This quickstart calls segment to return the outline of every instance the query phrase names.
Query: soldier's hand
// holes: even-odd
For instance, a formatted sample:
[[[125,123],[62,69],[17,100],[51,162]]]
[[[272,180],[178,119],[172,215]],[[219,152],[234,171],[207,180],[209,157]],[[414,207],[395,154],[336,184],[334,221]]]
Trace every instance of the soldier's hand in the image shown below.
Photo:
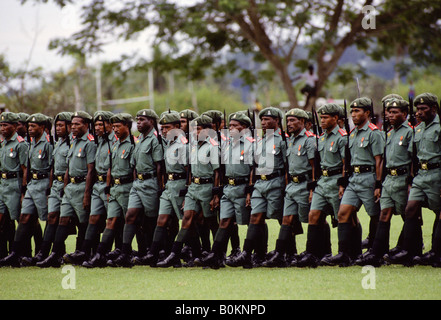
[[[345,189],[341,186],[339,188],[339,199],[342,199],[344,192]]]
[[[213,210],[219,207],[219,199],[218,195],[214,195],[212,200],[210,202],[211,210]]]
[[[246,197],[246,207],[250,207],[251,205],[251,195],[249,192]]]
[[[313,190],[310,190],[309,195],[309,203],[313,202],[312,201],[313,194]]]
[[[378,202],[380,200],[381,194],[381,190],[380,188],[376,188],[374,192],[375,202]]]
[[[85,194],[83,200],[83,208],[88,212],[90,211],[91,203],[91,196]]]

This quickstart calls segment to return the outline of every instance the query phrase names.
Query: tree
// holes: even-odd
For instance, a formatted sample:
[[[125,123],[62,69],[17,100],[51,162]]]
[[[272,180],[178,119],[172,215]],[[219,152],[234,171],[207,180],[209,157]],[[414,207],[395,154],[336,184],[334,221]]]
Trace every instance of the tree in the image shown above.
[[[318,77],[317,92],[321,90],[337,67],[341,56],[349,46],[356,45],[379,59],[390,56],[396,47],[390,45],[397,42],[408,43],[406,50],[412,56],[419,59],[418,63],[426,61],[441,63],[440,48],[440,24],[437,19],[441,14],[441,3],[432,1],[366,0],[353,1],[337,0],[306,1],[294,0],[219,0],[195,1],[190,4],[181,4],[177,1],[165,0],[122,0],[117,3],[100,0],[92,0],[82,7],[82,29],[67,39],[54,39],[50,46],[59,50],[62,54],[73,51],[88,54],[98,53],[111,36],[127,40],[137,36],[141,31],[148,30],[153,34],[151,45],[161,49],[164,54],[149,63],[166,70],[178,70],[190,79],[203,78],[205,68],[212,67],[219,73],[231,72],[240,68],[230,54],[226,60],[227,53],[245,53],[257,62],[267,61],[281,81],[292,106],[298,106],[298,99],[292,84],[292,72],[302,72],[311,61],[315,63]],[[257,69],[242,70],[241,74],[249,84],[255,84],[265,71]],[[302,46],[308,50],[307,56],[299,57],[298,49]],[[53,0],[61,6],[67,5],[72,0]],[[426,47],[438,50],[427,53]],[[49,0],[32,0],[40,3]]]

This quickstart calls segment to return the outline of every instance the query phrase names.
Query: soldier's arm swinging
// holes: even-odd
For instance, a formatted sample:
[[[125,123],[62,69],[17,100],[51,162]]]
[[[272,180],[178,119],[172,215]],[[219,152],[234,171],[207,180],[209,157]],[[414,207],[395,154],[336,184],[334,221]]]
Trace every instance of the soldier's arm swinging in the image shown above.
[[[211,209],[213,210],[219,207],[219,198],[218,194],[214,194],[212,199],[210,203]],[[214,188],[219,187],[220,183],[220,178],[219,169],[215,169],[217,170],[214,170],[214,184],[213,186]]]
[[[86,183],[84,196],[83,201],[83,208],[87,211],[89,212],[91,203],[92,188],[94,183],[95,163],[89,163],[91,164],[87,164],[87,168]]]
[[[379,201],[381,194],[381,185],[377,185],[379,180],[381,184],[382,172],[382,164],[383,160],[382,155],[378,155],[374,157],[376,165],[375,164],[376,176],[376,183],[374,195],[376,201]]]

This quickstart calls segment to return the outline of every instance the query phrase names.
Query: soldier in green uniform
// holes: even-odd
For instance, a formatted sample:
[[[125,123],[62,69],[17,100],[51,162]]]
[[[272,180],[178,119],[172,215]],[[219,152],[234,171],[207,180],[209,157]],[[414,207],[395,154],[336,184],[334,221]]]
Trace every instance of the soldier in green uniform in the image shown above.
[[[49,141],[50,140],[44,130],[47,117],[41,113],[36,113],[29,116],[27,120],[29,134],[32,140],[30,146],[28,158],[29,158],[29,166],[26,167],[30,175],[26,188],[26,192],[22,201],[21,213],[19,219],[19,224],[16,231],[12,251],[9,256],[0,261],[0,265],[4,265],[19,266],[21,262],[21,256],[25,254],[26,247],[33,233],[33,229],[39,219],[43,221],[47,220],[48,211],[47,200],[47,190],[49,190],[49,175],[51,170],[52,156],[53,148]]]
[[[129,195],[133,182],[133,168],[132,159],[135,148],[133,138],[131,135],[132,115],[125,113],[118,113],[109,118],[113,126],[113,130],[117,140],[112,148],[111,155],[111,167],[109,156],[105,161],[105,166],[109,167],[106,177],[106,186],[104,192],[108,198],[106,226],[102,235],[101,241],[96,251],[95,255],[88,260],[83,262],[82,266],[89,268],[100,267],[104,267],[107,265],[112,265],[112,260],[107,259],[107,255],[111,249],[117,233],[123,223],[125,214],[127,213],[129,201]],[[93,235],[89,238],[93,241]],[[86,250],[90,248],[90,247],[84,249]]]
[[[337,255],[330,257],[326,256],[321,260],[321,264],[326,265],[337,265],[346,266],[352,264],[354,259],[361,254],[361,226],[358,220],[356,213],[361,206],[363,204],[371,220],[378,221],[380,210],[379,202],[381,185],[381,172],[382,156],[384,149],[384,140],[383,136],[376,126],[368,120],[372,112],[372,104],[371,99],[364,97],[355,100],[350,104],[351,110],[351,114],[355,127],[350,134],[349,139],[349,145],[351,156],[351,164],[353,173],[349,179],[349,183],[345,189],[338,212],[338,227],[339,251]],[[370,228],[370,235],[374,230],[371,223]]]
[[[284,267],[293,260],[295,252],[297,253],[293,226],[296,218],[302,223],[307,223],[310,206],[310,200],[313,191],[308,188],[308,184],[314,177],[314,160],[316,148],[315,135],[305,129],[305,123],[309,116],[305,111],[297,108],[293,108],[286,113],[286,118],[287,130],[290,137],[288,140],[287,159],[289,165],[287,174],[288,182],[285,191],[283,218],[278,237],[274,254],[262,265],[266,267]],[[287,256],[285,261],[285,253]]]
[[[422,250],[421,208],[426,206],[436,214],[438,220],[441,209],[441,200],[440,196],[441,184],[441,134],[440,119],[437,113],[439,108],[438,99],[433,93],[424,93],[417,96],[414,103],[417,109],[417,118],[421,118],[421,122],[415,129],[415,134],[414,138],[417,149],[417,155],[419,162],[418,174],[413,179],[405,212],[405,219],[403,229],[403,243],[402,250],[395,255],[385,257],[389,263],[398,264],[411,265],[421,259],[415,257],[421,256]],[[434,229],[434,233],[432,239],[432,252],[424,257],[425,263],[434,263],[436,267],[441,253],[440,243],[441,237],[440,224],[437,220],[438,223]]]
[[[219,199],[217,194],[213,195],[213,187],[219,186],[219,143],[209,134],[213,132],[211,129],[212,118],[202,114],[191,122],[197,127],[198,140],[194,141],[190,140],[190,157],[192,181],[185,196],[184,211],[184,216],[182,221],[181,228],[173,245],[171,253],[163,260],[157,263],[157,267],[181,266],[180,255],[184,243],[188,243],[192,250],[193,258],[200,258],[201,252],[201,245],[195,225],[195,221],[199,215],[203,215],[204,219],[209,219],[216,215],[214,210],[219,204]]]
[[[81,248],[73,253],[64,255],[65,262],[75,264],[81,264],[90,258],[91,250],[96,248],[97,243],[99,240],[100,229],[106,218],[108,201],[105,191],[107,183],[107,174],[110,166],[113,146],[118,139],[112,129],[112,125],[110,119],[114,114],[109,111],[97,111],[94,115],[93,120],[95,136],[94,139],[98,142],[95,161],[95,168],[97,176],[97,180],[93,186],[91,201],[91,209],[88,224],[85,235],[84,241]]]
[[[390,222],[393,214],[400,215],[404,214],[408,196],[409,178],[411,174],[413,130],[407,122],[409,103],[401,99],[389,99],[384,102],[388,113],[388,119],[392,128],[387,134],[386,147],[386,168],[387,174],[383,182],[380,201],[381,211],[379,223],[372,248],[368,253],[355,262],[359,265],[372,265],[378,267],[383,263],[383,256],[388,252],[389,248]]]
[[[180,117],[181,126],[180,129],[187,134],[188,131],[189,133],[189,123],[193,120],[199,116],[196,112],[190,109],[184,109],[186,110],[179,111]],[[189,138],[187,135],[187,140],[189,140]]]
[[[117,266],[130,267],[133,265],[131,260],[132,256],[132,248],[131,244],[135,234],[140,230],[142,233],[141,245],[145,247],[140,249],[140,244],[138,240],[138,253],[141,257],[146,255],[147,248],[146,243],[152,239],[158,215],[158,208],[159,202],[158,193],[163,186],[163,178],[161,164],[163,157],[163,150],[158,139],[158,133],[156,129],[158,117],[156,113],[150,109],[141,109],[136,115],[138,130],[141,133],[136,142],[131,162],[134,168],[136,178],[130,191],[128,206],[123,233],[123,240],[121,253],[113,263]]]
[[[89,126],[92,121],[92,116],[83,111],[77,111],[72,115],[71,126],[73,137],[67,156],[66,160],[68,164],[64,179],[64,194],[61,202],[59,223],[55,235],[52,251],[50,255],[43,261],[37,263],[36,265],[42,268],[51,267],[59,267],[62,261],[62,257],[65,252],[65,241],[69,234],[69,224],[73,221],[77,222],[79,239],[76,245],[77,250],[81,247],[88,221],[90,210],[92,188],[95,177],[95,165],[96,145],[93,135],[89,133]]]
[[[21,203],[22,186],[26,184],[26,178],[25,174],[27,165],[28,149],[28,145],[25,141],[16,131],[18,124],[19,118],[17,114],[10,112],[3,112],[0,117],[0,127],[1,133],[4,138],[1,144],[0,151],[0,165],[1,177],[0,186],[3,192],[0,192],[0,259],[8,255],[8,242],[12,244],[15,227],[15,221],[18,221],[20,215]]]
[[[51,189],[48,198],[48,217],[41,247],[38,253],[32,258],[25,258],[22,260],[22,264],[33,265],[47,258],[49,254],[55,235],[59,220],[61,201],[62,200],[61,191],[64,186],[64,176],[67,169],[67,164],[66,160],[71,140],[70,132],[71,128],[70,124],[73,113],[69,112],[61,112],[55,116],[54,121],[55,125],[56,143],[54,147],[52,156],[53,162],[50,180]]]
[[[255,175],[257,180],[254,185],[254,190],[251,196],[251,216],[249,225],[241,254],[237,258],[228,260],[227,264],[234,267],[241,266],[245,268],[253,268],[253,263],[251,255],[254,249],[256,256],[257,266],[264,258],[267,250],[268,234],[266,219],[276,219],[281,223],[283,215],[283,193],[285,186],[285,179],[286,157],[287,146],[286,137],[280,128],[282,124],[281,120],[283,117],[279,109],[272,107],[268,107],[260,111],[259,115],[263,132],[263,137],[258,139],[255,143],[255,156],[257,164]]]
[[[335,103],[326,104],[319,108],[317,112],[320,116],[323,132],[318,141],[318,149],[320,156],[320,164],[322,173],[314,188],[308,220],[308,225],[306,249],[305,253],[296,263],[296,267],[316,267],[323,256],[331,253],[330,227],[326,220],[326,213],[330,212],[334,215],[333,219],[338,220],[337,215],[340,203],[340,199],[344,189],[336,183],[341,176],[342,178],[344,164],[345,148],[347,141],[347,132],[338,126],[338,121],[342,112],[342,108]]]
[[[19,117],[17,128],[17,134],[26,140],[27,138],[27,119],[29,116],[29,114],[22,112],[17,113],[17,114]],[[25,141],[28,142],[29,144],[29,141]]]
[[[211,268],[216,269],[223,265],[228,242],[230,237],[237,227],[237,224],[242,225],[248,225],[250,217],[250,213],[251,209],[249,200],[247,204],[247,194],[250,193],[250,184],[252,180],[252,176],[253,156],[252,147],[254,140],[252,133],[249,129],[251,125],[251,119],[241,112],[237,112],[230,115],[229,120],[229,137],[222,149],[222,160],[225,165],[225,184],[223,188],[223,194],[220,200],[220,219],[219,228],[216,233],[211,251],[207,256],[202,259],[202,264]]]
[[[182,208],[185,195],[181,193],[186,187],[186,181],[188,166],[188,142],[184,132],[180,129],[181,123],[180,121],[182,114],[173,111],[163,114],[159,121],[164,138],[162,141],[164,148],[165,165],[167,182],[159,200],[159,212],[156,227],[154,232],[152,244],[147,255],[141,258],[140,263],[155,266],[159,258],[159,252],[163,250],[168,253],[173,242],[179,230],[179,222],[183,217],[183,213]]]

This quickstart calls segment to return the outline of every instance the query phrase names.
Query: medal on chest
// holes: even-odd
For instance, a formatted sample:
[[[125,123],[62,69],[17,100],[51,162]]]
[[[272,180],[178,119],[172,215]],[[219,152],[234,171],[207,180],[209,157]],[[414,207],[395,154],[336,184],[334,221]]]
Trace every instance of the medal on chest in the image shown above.
[[[13,147],[12,149],[11,147],[9,156],[12,157],[13,157]]]
[[[363,143],[365,138],[363,137],[362,137],[360,145],[360,147],[363,147]]]
[[[78,155],[77,156],[77,157],[81,157],[81,151],[82,149],[80,147]]]
[[[331,144],[329,151],[332,151],[334,143],[334,141],[332,141]]]
[[[400,140],[398,144],[401,146],[403,142],[402,143],[403,137],[402,135],[400,138]]]
[[[41,155],[42,151],[40,148],[38,158],[39,159],[43,158],[42,157],[42,153]]]
[[[301,144],[300,146],[299,144],[298,149],[297,155],[300,156],[301,154]]]

